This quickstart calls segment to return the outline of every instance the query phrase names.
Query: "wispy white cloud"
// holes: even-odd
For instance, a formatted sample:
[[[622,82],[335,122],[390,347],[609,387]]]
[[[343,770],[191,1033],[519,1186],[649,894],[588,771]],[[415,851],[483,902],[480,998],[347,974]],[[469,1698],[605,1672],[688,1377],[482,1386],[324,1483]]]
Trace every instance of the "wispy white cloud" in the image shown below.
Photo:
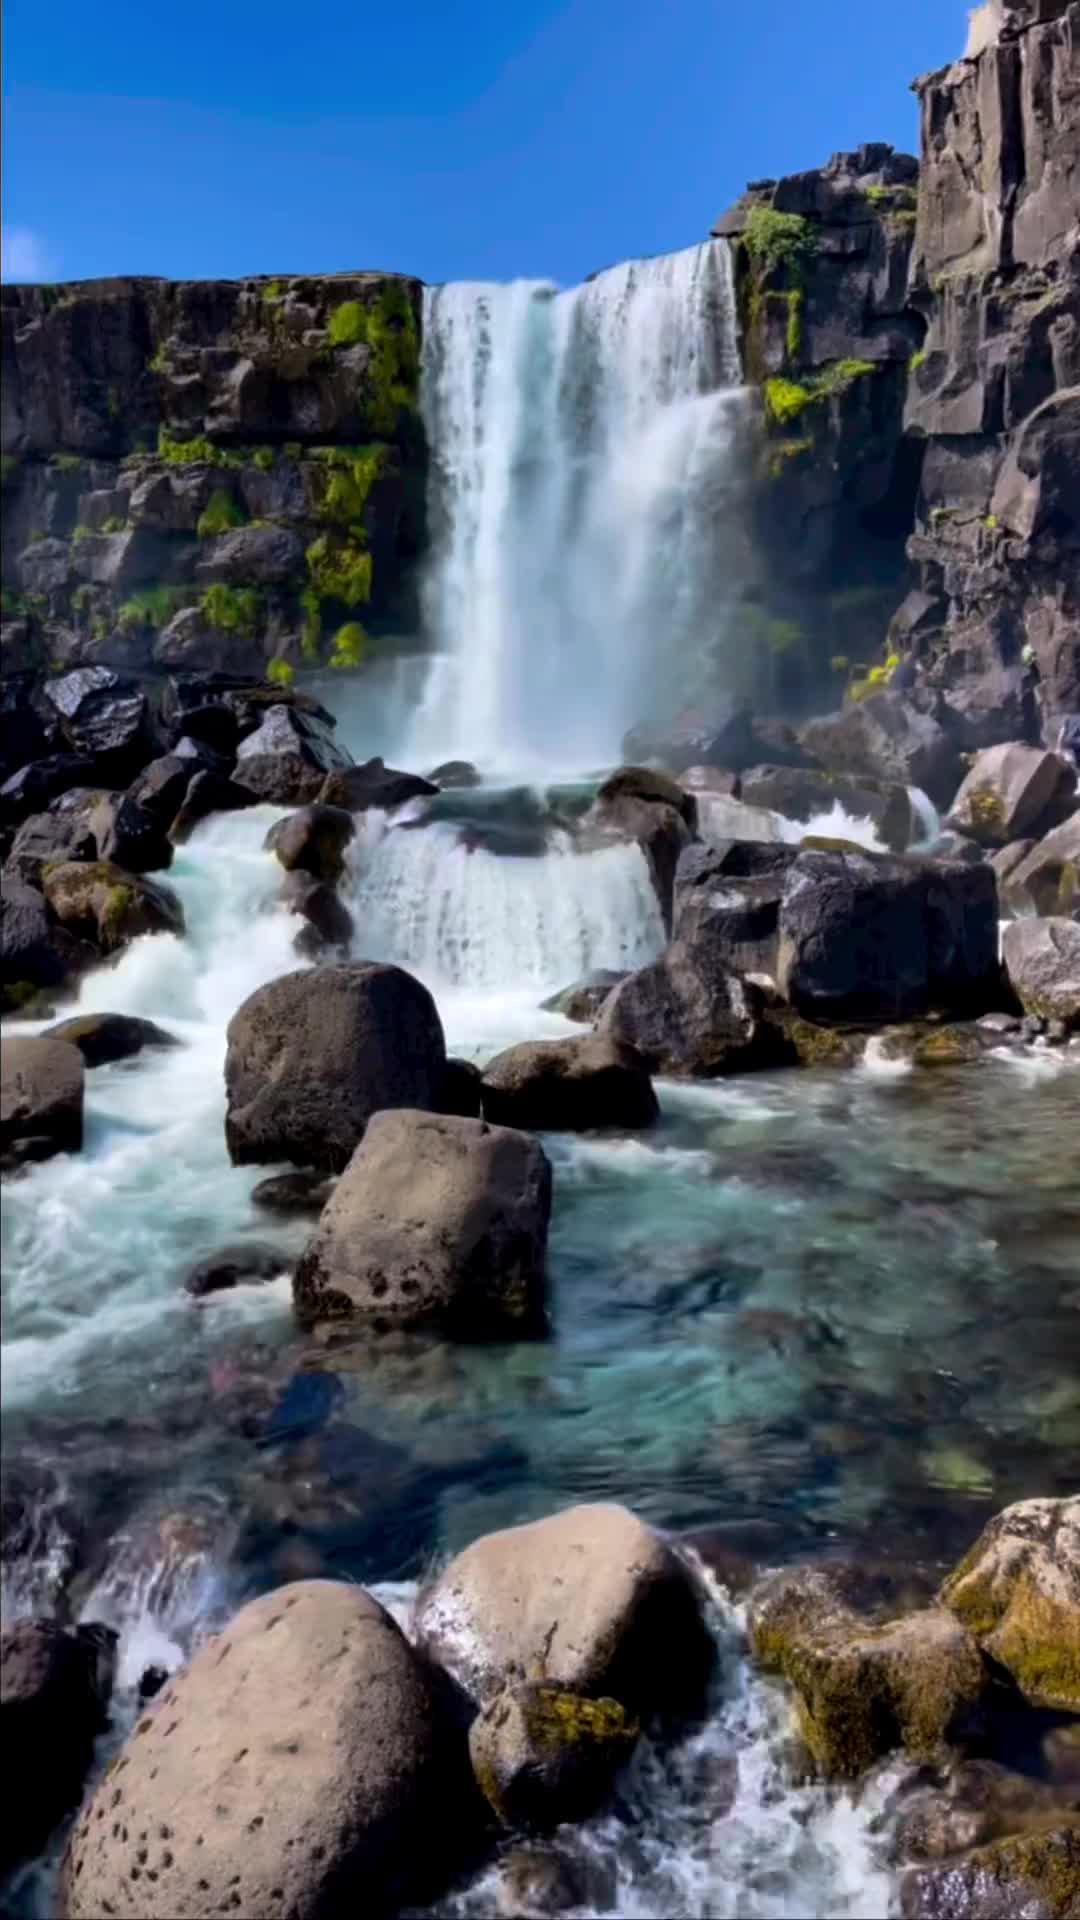
[[[40,235],[27,228],[6,225],[0,234],[0,276],[5,282],[42,281],[52,278],[52,268],[47,248]]]

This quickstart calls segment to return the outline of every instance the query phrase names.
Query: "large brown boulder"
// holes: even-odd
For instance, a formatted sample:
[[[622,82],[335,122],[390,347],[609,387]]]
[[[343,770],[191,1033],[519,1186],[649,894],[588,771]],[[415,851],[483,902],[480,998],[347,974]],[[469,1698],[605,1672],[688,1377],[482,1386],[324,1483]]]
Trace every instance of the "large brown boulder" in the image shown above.
[[[91,940],[105,954],[115,953],[139,936],[164,932],[183,934],[185,927],[183,908],[172,889],[142,874],[134,875],[106,860],[64,863],[45,872],[43,883],[45,898],[59,921],[75,935]]]
[[[671,928],[674,876],[680,853],[691,842],[697,821],[697,802],[666,775],[645,768],[623,767],[599,788],[596,800],[578,825],[578,844],[584,852],[615,844],[636,843],[642,850],[655,888],[666,930]]]
[[[662,1537],[622,1506],[579,1505],[538,1521],[484,1536],[460,1553],[419,1597],[415,1619],[419,1642],[478,1704],[486,1705],[506,1688],[540,1682],[592,1698],[613,1697],[635,1716],[676,1715],[699,1706],[712,1660],[712,1643],[703,1621],[699,1593],[687,1566]]]
[[[1032,1705],[1080,1712],[1080,1497],[1061,1499],[1033,1499],[1012,1505],[994,1517],[941,1588],[940,1599],[978,1639],[994,1660],[1009,1671]]]
[[[400,968],[360,962],[288,974],[255,991],[241,1006],[229,1024],[225,1073],[227,1100],[226,1142],[234,1163],[286,1161],[340,1172],[359,1142],[373,1113],[384,1108],[436,1108],[445,1065],[445,1040],[434,1000],[425,988]]]
[[[1025,1012],[1039,1019],[1063,1021],[1068,1028],[1080,1026],[1080,923],[1060,917],[1024,918],[1009,921],[1002,934],[1002,955],[1009,982]]]
[[[519,1043],[500,1054],[483,1070],[482,1099],[484,1117],[499,1125],[551,1131],[580,1131],[598,1128],[639,1128],[651,1125],[658,1118],[659,1108],[646,1067],[634,1050],[601,1033],[560,1040]]]
[[[551,1196],[551,1169],[540,1145],[526,1134],[471,1118],[393,1109],[375,1114],[325,1209],[294,1276],[294,1299],[301,1318],[315,1320],[358,1316],[384,1325],[434,1324],[466,1337],[534,1331],[543,1323],[544,1265]]]
[[[65,1856],[62,1891],[64,1920],[100,1920],[104,1914],[138,1916],[138,1920],[205,1920],[230,1913],[314,1920],[351,1910],[390,1911],[439,1857],[458,1783],[453,1752],[431,1676],[385,1610],[360,1587],[315,1579],[270,1591],[243,1608],[217,1637],[207,1642],[146,1713],[79,1818]]]
[[[978,1013],[1001,1001],[996,882],[988,866],[894,858],[846,850],[802,850],[786,876],[780,909],[777,984],[795,1010],[820,1022],[901,1020],[935,1010]]]
[[[1076,777],[1060,756],[1048,750],[1015,742],[989,747],[977,755],[952,804],[948,822],[983,845],[999,848],[1028,834],[1037,835],[1059,824],[1076,791]]]
[[[24,1155],[21,1143],[34,1142],[34,1157],[40,1158],[49,1153],[80,1150],[83,1134],[84,1065],[80,1051],[64,1039],[41,1036],[12,1036],[0,1040],[0,1149],[18,1159]]]
[[[264,843],[275,855],[287,872],[301,871],[333,886],[339,881],[345,866],[345,851],[355,832],[353,815],[344,809],[319,804],[302,808],[271,827]]]
[[[780,1673],[795,1690],[801,1734],[823,1776],[855,1778],[897,1747],[926,1762],[940,1758],[948,1742],[961,1741],[981,1730],[983,1698],[988,1676],[974,1637],[943,1607],[929,1608],[893,1620],[870,1620],[855,1610],[826,1570],[803,1566],[767,1578],[751,1595],[749,1625],[753,1654],[766,1669]]]
[[[827,772],[894,782],[923,789],[938,806],[947,806],[956,790],[959,768],[958,750],[936,718],[913,705],[900,693],[886,688],[835,713],[810,720],[800,729],[799,740],[804,750]]]
[[[597,1023],[597,1032],[634,1049],[652,1072],[682,1077],[709,1078],[774,1065],[790,1056],[779,1032],[763,1019],[764,1001],[758,990],[717,966],[703,946],[676,939],[658,961],[628,976],[606,999]]]
[[[77,1800],[93,1756],[94,1739],[107,1723],[107,1706],[113,1683],[115,1633],[94,1623],[68,1632],[48,1621],[28,1619],[5,1626],[0,1637],[0,1727],[9,1764],[5,1786],[5,1817],[0,1835],[0,1873],[6,1873],[17,1860],[41,1851],[52,1829]]]

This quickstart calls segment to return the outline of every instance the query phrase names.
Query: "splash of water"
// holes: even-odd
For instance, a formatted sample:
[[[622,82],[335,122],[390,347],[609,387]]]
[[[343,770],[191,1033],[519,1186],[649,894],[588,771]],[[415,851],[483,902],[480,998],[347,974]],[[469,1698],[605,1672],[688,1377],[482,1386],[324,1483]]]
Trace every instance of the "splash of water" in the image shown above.
[[[732,569],[734,450],[742,410],[731,258],[726,242],[714,241],[677,253],[618,266],[563,294],[542,282],[452,283],[429,291],[425,319],[424,409],[433,457],[432,521],[436,547],[428,582],[427,619],[441,657],[419,717],[414,744],[422,757],[465,753],[490,765],[596,766],[618,758],[622,736],[683,673],[689,655],[705,650],[721,622],[725,579]]]

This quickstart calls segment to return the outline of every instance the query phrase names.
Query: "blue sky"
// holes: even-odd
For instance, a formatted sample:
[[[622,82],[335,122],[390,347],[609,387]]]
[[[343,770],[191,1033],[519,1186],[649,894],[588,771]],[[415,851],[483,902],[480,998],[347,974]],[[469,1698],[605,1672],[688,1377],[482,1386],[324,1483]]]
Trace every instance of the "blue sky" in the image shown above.
[[[408,270],[430,279],[537,275],[571,283],[604,264],[695,242],[750,178],[821,164],[833,150],[880,138],[911,149],[918,134],[910,78],[960,54],[966,28],[960,0],[501,0],[306,0],[97,0],[9,0],[5,7],[3,224],[5,277],[60,279],[129,272],[183,277],[377,268]]]

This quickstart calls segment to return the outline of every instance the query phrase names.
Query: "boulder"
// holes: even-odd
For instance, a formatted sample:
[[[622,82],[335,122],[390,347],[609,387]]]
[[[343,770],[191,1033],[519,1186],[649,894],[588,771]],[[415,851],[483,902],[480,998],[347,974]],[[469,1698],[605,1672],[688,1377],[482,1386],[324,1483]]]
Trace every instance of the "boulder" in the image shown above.
[[[750,768],[741,778],[740,796],[747,805],[771,810],[793,820],[807,821],[840,805],[851,816],[870,820],[884,844],[894,852],[903,852],[915,837],[916,826],[907,785],[846,774],[829,774],[817,769],[767,766]]]
[[[68,1041],[40,1036],[12,1036],[0,1040],[0,1148],[17,1162],[21,1157],[45,1158],[45,1142],[48,1154],[81,1149],[83,1136],[84,1066],[81,1054]],[[38,1142],[37,1150],[24,1156],[19,1143],[26,1141]]]
[[[168,868],[172,861],[173,847],[166,834],[167,820],[163,825],[158,817],[132,799],[129,794],[107,794],[102,797],[89,817],[98,857],[133,874]]]
[[[57,919],[72,932],[93,941],[103,954],[116,952],[141,935],[167,932],[181,935],[185,930],[183,910],[177,896],[165,885],[131,873],[104,860],[91,863],[65,863],[48,871],[44,879],[44,896]]]
[[[617,1700],[589,1698],[556,1686],[535,1684],[508,1688],[480,1710],[469,1731],[469,1749],[476,1781],[499,1820],[507,1827],[535,1831],[549,1830],[564,1822],[584,1819],[607,1797],[617,1773],[630,1759],[639,1733],[638,1724]]]
[[[659,1108],[647,1069],[633,1049],[603,1033],[567,1039],[520,1043],[502,1052],[485,1067],[482,1082],[483,1116],[497,1125],[548,1131],[582,1131],[599,1128],[635,1129],[652,1125],[659,1116]]]
[[[1076,777],[1055,752],[1014,742],[987,748],[976,757],[953,802],[947,823],[986,846],[1000,848],[1026,835],[1036,836],[1060,824],[1076,793]]]
[[[0,820],[3,824],[16,825],[29,815],[45,811],[56,798],[72,788],[85,787],[98,779],[101,764],[98,760],[82,755],[59,753],[26,763],[5,781],[0,791]]]
[[[436,1870],[445,1853],[461,1765],[441,1710],[437,1685],[388,1614],[363,1588],[337,1581],[309,1580],[270,1591],[242,1608],[219,1635],[207,1641],[138,1722],[118,1759],[88,1801],[71,1835],[63,1867],[61,1909],[67,1920],[99,1920],[103,1914],[138,1914],[141,1920],[189,1920],[230,1913],[314,1920],[358,1906],[374,1912],[392,1912],[426,1869]]]
[[[175,847],[185,844],[201,821],[215,813],[239,810],[256,804],[256,796],[250,789],[215,771],[201,769],[191,777],[183,800],[169,829],[169,838]]]
[[[767,1578],[749,1596],[749,1633],[754,1656],[767,1671],[780,1673],[796,1693],[800,1733],[822,1775],[832,1778],[857,1778],[888,1752],[901,1748],[913,1758],[928,1762],[940,1759],[947,1744],[968,1739],[981,1731],[988,1676],[975,1639],[945,1607],[932,1607],[890,1620],[870,1620],[849,1605],[842,1587],[826,1568],[798,1566]]]
[[[577,832],[578,845],[584,853],[614,844],[636,843],[643,852],[655,890],[666,930],[670,932],[675,869],[681,852],[691,841],[693,829],[687,819],[696,820],[696,801],[663,776],[643,769],[623,768],[606,783],[579,824]]]
[[[415,1625],[419,1644],[451,1675],[470,1699],[483,1708],[509,1688],[540,1683],[593,1699],[612,1697],[638,1719],[677,1717],[700,1707],[713,1659],[713,1645],[703,1619],[699,1591],[687,1565],[660,1535],[621,1505],[589,1503],[480,1538],[455,1558],[418,1597]]]
[[[629,760],[656,761],[676,775],[681,775],[686,768],[704,764],[738,771],[761,758],[761,742],[756,736],[750,707],[736,700],[715,700],[709,712],[677,721],[670,729],[658,730],[645,726],[633,729],[623,740],[623,751]]]
[[[276,823],[268,831],[264,845],[273,852],[287,872],[302,871],[334,887],[340,879],[345,867],[345,851],[355,832],[353,815],[344,809],[320,804],[305,807]]]
[[[203,541],[193,573],[197,582],[219,581],[238,586],[257,586],[290,585],[304,571],[304,543],[296,531],[269,523],[265,526],[239,527]]]
[[[128,803],[138,807],[151,817],[163,833],[167,831],[185,798],[196,768],[192,764],[193,757],[200,760],[206,755],[206,764],[210,765],[210,755],[199,743],[185,736],[188,751],[176,750],[153,760],[144,768],[129,788],[125,797]]]
[[[956,1860],[910,1870],[901,1879],[900,1912],[903,1920],[1072,1920],[1080,1908],[1080,1825],[1074,1820],[999,1839]]]
[[[57,723],[46,713],[43,717],[34,698],[35,679],[32,673],[19,671],[9,664],[7,654],[9,630],[14,624],[5,618],[3,624],[3,652],[0,656],[0,782],[6,781],[12,774],[30,762],[45,756],[55,747],[59,731]]]
[[[77,1801],[93,1756],[94,1739],[107,1723],[107,1707],[113,1681],[115,1633],[94,1623],[67,1631],[48,1621],[28,1619],[5,1626],[0,1635],[0,1717],[5,1751],[12,1761],[5,1788],[6,1812],[0,1844],[0,1874],[6,1874],[20,1859],[42,1851],[53,1828]]]
[[[899,1820],[895,1832],[895,1850],[906,1860],[941,1861],[1022,1830],[1051,1824],[1068,1803],[1055,1783],[1034,1778],[988,1759],[965,1759],[950,1767],[944,1778],[898,1795]]]
[[[354,921],[332,886],[299,870],[288,873],[280,897],[287,910],[307,923],[296,936],[294,947],[304,958],[316,959],[331,947],[346,957],[353,938]]]
[[[1002,957],[1009,984],[1025,1012],[1041,1020],[1062,1020],[1068,1029],[1080,1028],[1080,923],[1063,917],[1025,918],[1009,921],[1002,934]]]
[[[302,1321],[360,1317],[384,1326],[434,1325],[465,1338],[535,1332],[543,1325],[544,1267],[551,1198],[551,1168],[541,1146],[527,1135],[478,1120],[399,1109],[376,1113],[339,1181],[295,1273],[294,1302]]]
[[[994,876],[988,867],[881,856],[851,851],[802,850],[786,876],[780,908],[777,985],[797,1012],[821,1023],[900,1020],[935,1010],[955,1010],[971,1016],[1001,1002],[997,900]]]
[[[44,895],[14,875],[5,873],[0,891],[0,1010],[7,1012],[28,1003],[39,990],[68,988],[98,957],[94,949],[74,937],[50,915]]]
[[[1032,912],[1045,916],[1068,915],[1080,910],[1080,813],[1065,821],[1036,842],[1022,860],[1017,861],[1003,877],[1002,886],[1006,903],[1018,912]]]
[[[184,1290],[199,1299],[215,1292],[232,1289],[239,1284],[272,1280],[287,1271],[291,1261],[277,1248],[253,1241],[224,1247],[196,1263],[184,1274]]]
[[[480,1119],[482,1111],[482,1077],[479,1068],[472,1062],[458,1058],[448,1058],[441,1082],[436,1110],[443,1114]]]
[[[427,780],[441,790],[463,790],[475,788],[482,784],[482,777],[473,764],[463,760],[452,760],[441,764],[429,773]]]
[[[251,1194],[252,1204],[268,1211],[286,1215],[319,1215],[332,1194],[334,1182],[317,1173],[297,1171],[268,1177],[254,1187]]]
[[[234,1163],[286,1161],[339,1172],[356,1148],[373,1113],[383,1108],[435,1107],[446,1061],[444,1036],[435,1005],[426,988],[396,967],[359,962],[290,973],[259,989],[241,1005],[228,1027],[226,1143]]]
[[[787,873],[797,857],[797,850],[787,844],[728,841],[715,846],[690,845],[681,855],[676,872],[674,898],[674,935],[689,949],[702,951],[716,968],[726,973],[776,975],[780,903]]]
[[[561,1014],[565,1019],[582,1024],[592,1024],[612,991],[628,976],[625,972],[606,969],[595,969],[542,1003],[543,1010]]]
[[[1017,868],[1021,866],[1037,843],[1029,838],[1012,842],[990,854],[988,861],[997,881],[1000,902],[1008,904],[1007,884]]]
[[[74,813],[58,814],[51,812],[28,815],[17,830],[4,866],[4,885],[12,875],[35,889],[40,886],[42,871],[47,864],[95,858],[97,853],[96,839],[85,818]]]
[[[941,1588],[940,1600],[980,1641],[986,1652],[1011,1674],[1028,1701],[1037,1706],[1080,1712],[1080,1496],[1060,1499],[1031,1499],[1008,1507],[994,1517]]]
[[[390,811],[413,799],[434,796],[440,788],[429,779],[386,767],[380,756],[356,766],[347,766],[329,773],[316,798],[323,804],[355,813],[373,808]]]
[[[676,939],[658,961],[630,975],[607,997],[597,1023],[597,1031],[635,1050],[651,1072],[676,1076],[708,1078],[775,1065],[791,1056],[777,1033],[761,1018],[765,1005],[758,989],[719,969],[706,951]]]
[[[240,741],[234,773],[236,783],[253,791],[258,799],[280,805],[301,805],[320,797],[328,772],[350,766],[349,756],[336,742],[324,722],[291,706],[280,704],[268,708],[260,726]]]
[[[102,666],[83,667],[45,682],[42,695],[56,715],[62,736],[75,754],[93,756],[119,770],[127,766],[132,774],[149,759],[154,745],[148,701],[141,685]]]
[[[85,1066],[91,1068],[134,1057],[145,1048],[172,1049],[180,1044],[177,1038],[150,1020],[128,1015],[112,1013],[89,1013],[72,1017],[50,1027],[41,1037],[66,1042],[78,1049]]]
[[[885,688],[835,713],[810,720],[799,731],[800,744],[826,772],[894,782],[923,789],[938,806],[947,806],[956,790],[959,770],[958,750],[943,727],[930,713],[921,711],[901,694]]]

